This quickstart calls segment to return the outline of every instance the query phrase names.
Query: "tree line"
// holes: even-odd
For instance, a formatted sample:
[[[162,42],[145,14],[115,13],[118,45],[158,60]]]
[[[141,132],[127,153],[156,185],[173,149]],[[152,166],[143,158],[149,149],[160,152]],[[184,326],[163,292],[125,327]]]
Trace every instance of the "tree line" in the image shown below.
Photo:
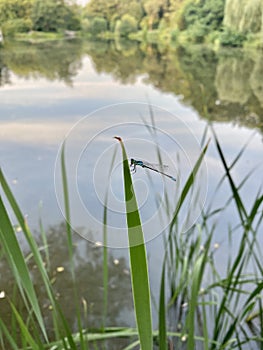
[[[263,13],[263,6],[260,1],[243,0],[239,3],[235,0],[92,0],[84,7],[78,6],[74,0],[0,0],[0,26],[5,34],[11,35],[20,32],[36,31],[49,32],[59,32],[63,30],[79,31],[92,37],[101,37],[106,38],[121,37],[151,42],[161,41],[166,42],[175,41],[200,43],[205,42],[219,43],[221,45],[241,46],[245,40],[251,39],[254,34],[262,33],[263,29],[262,19]]]
[[[86,16],[86,26],[93,35],[105,35],[105,33],[117,36],[127,37],[150,41],[168,41],[180,39],[181,42],[190,42],[199,43],[208,42],[217,43],[220,45],[241,46],[248,39],[252,39],[253,35],[263,31],[263,3],[259,1],[240,0],[106,0],[91,0],[85,8]]]
[[[19,32],[21,33],[30,31],[51,32],[58,32],[61,30],[81,30],[81,23],[80,8],[74,2],[70,3],[63,0],[0,0],[0,25],[5,35],[10,36],[14,35]]]

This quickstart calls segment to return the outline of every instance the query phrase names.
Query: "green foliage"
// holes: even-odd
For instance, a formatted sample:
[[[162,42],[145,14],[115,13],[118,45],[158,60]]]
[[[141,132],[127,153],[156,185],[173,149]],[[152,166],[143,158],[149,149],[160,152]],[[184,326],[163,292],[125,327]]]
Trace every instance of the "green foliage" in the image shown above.
[[[110,22],[117,12],[119,15],[118,6],[118,0],[107,0],[109,1],[101,0],[91,0],[86,6],[83,12],[84,17],[92,19],[93,18],[103,18],[108,22]]]
[[[237,32],[229,29],[225,29],[224,31],[220,33],[218,37],[219,43],[223,46],[242,47],[244,42],[247,39],[246,34]]]
[[[150,30],[152,31],[148,31],[147,34],[147,42],[152,43],[157,43],[159,38],[159,34],[158,30]]]
[[[39,0],[0,0],[0,22],[6,35],[14,35],[19,32],[25,32],[33,29],[38,31],[57,32],[62,29],[77,30],[81,28],[80,16],[78,12],[78,7],[75,5],[69,5],[63,0],[49,0],[45,1]]]
[[[4,23],[2,28],[3,30],[4,36],[8,36],[11,37],[15,36],[16,33],[24,33],[30,31],[32,28],[32,22],[30,19],[26,19],[20,18],[22,19],[17,18],[19,19],[9,20],[5,22]]]
[[[135,19],[135,18],[128,14],[126,14],[122,16],[121,20],[120,20],[116,23],[115,32],[118,36],[128,37],[129,34],[134,32],[137,31],[137,23]]]
[[[202,42],[204,38],[209,32],[220,28],[222,24],[224,16],[224,6],[225,0],[202,0],[198,1],[192,1],[188,3],[183,10],[181,16],[180,21],[180,30],[189,30],[189,35],[193,40],[191,41],[198,42]]]
[[[208,33],[209,31],[209,27],[201,23],[199,23],[197,22],[196,24],[191,26],[187,31],[188,36],[187,36],[190,42],[198,43],[202,43],[203,42],[205,37]]]
[[[248,32],[257,33],[263,30],[263,23],[262,19],[263,13],[263,4],[261,0],[226,0],[225,13],[224,21],[224,25],[233,31],[245,33]]]
[[[114,23],[124,15],[128,14],[135,18],[139,22],[143,16],[144,13],[141,1],[135,0],[107,0],[109,1],[101,0],[91,0],[87,5],[84,10],[84,17],[92,18],[95,17],[102,17],[106,19],[109,23],[114,21]]]
[[[6,22],[8,21],[20,19],[25,21],[30,19],[31,18],[31,14],[33,3],[34,0],[0,0],[0,21],[1,25]]]
[[[143,6],[145,11],[149,29],[157,29],[160,21],[164,16],[164,14],[168,11],[169,7],[169,2],[165,0],[146,0],[148,1],[144,2],[144,6]]]
[[[66,6],[65,4],[64,11],[64,21],[66,28],[66,29],[76,31],[80,30],[82,28],[81,24],[81,20],[79,11],[78,6],[72,5],[74,6]]]
[[[128,0],[110,0],[106,2],[105,0],[91,0],[85,10],[85,17],[91,19],[97,17],[103,17],[109,24],[109,29],[122,36],[127,36],[141,28],[144,31],[150,31],[155,30],[167,32],[170,39],[170,32],[175,29],[179,29],[183,31],[187,30],[187,33],[183,35],[190,41],[198,43],[203,42],[208,33],[221,29],[224,16],[224,12],[225,0],[167,0],[133,0],[129,2]],[[136,27],[134,24],[135,19]]]
[[[0,0],[0,15],[1,21],[19,17],[29,17],[33,2],[33,0],[21,0],[23,1],[15,0]]]
[[[39,31],[53,32],[57,32],[63,29],[75,30],[79,30],[81,26],[80,24],[80,20],[76,11],[74,8],[66,5],[63,0],[49,0],[45,1],[39,0],[35,0],[32,12],[33,29]]]
[[[138,22],[142,19],[144,12],[143,13],[143,8],[141,2],[135,1],[131,1],[129,4],[129,6],[126,6],[126,13],[130,15],[135,18]]]
[[[96,17],[91,20],[90,29],[91,34],[95,35],[96,36],[107,30],[107,22],[104,18],[100,17]]]
[[[218,43],[225,45],[242,46],[244,40],[250,36],[239,36],[234,33],[259,33],[263,31],[262,19],[263,9],[261,0],[107,0],[90,0],[86,6],[82,9],[72,1],[62,0],[0,0],[0,23],[6,36],[12,36],[19,32],[25,32],[31,30],[46,32],[63,32],[63,30],[79,30],[96,35],[109,31],[127,38],[131,33],[133,38],[137,38],[135,33],[142,29],[144,40],[152,35],[147,35],[148,31],[157,30],[162,33],[158,37],[158,41],[162,41],[165,35],[165,40],[178,40],[198,43],[210,41],[214,42],[212,33],[220,33],[216,39]],[[229,32],[221,30],[228,27]]]
[[[171,32],[171,39],[172,41],[176,41],[178,38],[179,34],[179,30],[177,29],[173,29]]]

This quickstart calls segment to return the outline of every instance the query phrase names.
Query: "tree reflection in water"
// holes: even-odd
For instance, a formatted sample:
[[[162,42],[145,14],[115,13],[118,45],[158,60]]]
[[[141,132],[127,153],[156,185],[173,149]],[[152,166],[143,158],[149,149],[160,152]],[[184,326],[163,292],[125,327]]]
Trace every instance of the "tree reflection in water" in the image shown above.
[[[120,40],[114,41],[98,41],[94,42],[77,40],[64,40],[34,44],[23,42],[14,42],[6,44],[0,51],[0,87],[11,83],[10,72],[24,78],[38,78],[43,77],[51,81],[58,80],[74,87],[74,79],[82,67],[82,61],[87,54],[90,58],[97,73],[106,73],[112,75],[114,79],[122,84],[134,84],[139,77],[146,84],[152,85],[163,92],[180,96],[182,103],[192,106],[198,113],[201,118],[217,121],[232,122],[252,128],[258,128],[263,132],[263,66],[262,51],[247,51],[236,49],[223,49],[215,51],[205,46],[171,47]]]

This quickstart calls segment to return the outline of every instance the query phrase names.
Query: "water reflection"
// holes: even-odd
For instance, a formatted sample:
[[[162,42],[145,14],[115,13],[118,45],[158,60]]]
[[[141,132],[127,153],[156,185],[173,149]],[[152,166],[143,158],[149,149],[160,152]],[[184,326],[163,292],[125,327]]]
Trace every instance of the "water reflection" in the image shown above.
[[[103,323],[103,252],[102,248],[89,243],[76,234],[73,235],[75,249],[74,254],[74,259],[77,290],[78,295],[77,300],[82,311],[83,321],[83,328],[101,327]],[[68,250],[65,223],[59,225],[50,227],[47,231],[48,255],[50,260],[48,260],[40,238],[38,240],[42,255],[46,263],[47,270],[50,278],[53,282],[53,289],[61,306],[64,316],[72,327],[73,331],[77,331],[76,324],[77,326],[76,306],[74,300],[73,285]],[[108,306],[106,322],[106,326],[125,325],[133,324],[132,313],[132,304],[130,278],[126,259],[122,257],[117,258],[112,255],[112,251],[108,251],[108,271],[109,275],[108,292]],[[52,317],[49,301],[43,287],[43,282],[33,262],[29,257],[29,266],[47,327],[51,338],[53,334]],[[1,259],[0,262],[1,278],[1,282],[2,288],[5,287],[5,293],[10,299],[14,298],[15,304],[19,305],[17,298],[14,293],[14,288],[12,274],[8,267],[6,260]],[[11,323],[11,314],[7,299],[1,299],[0,304],[1,316],[7,325]],[[87,316],[84,312],[83,301],[87,302]],[[26,309],[22,313],[28,314]]]
[[[7,44],[0,54],[0,86],[12,83],[11,73],[27,79],[31,78],[35,78],[37,79],[43,77],[51,81],[55,80],[62,81],[66,84],[72,85],[72,79],[81,67],[81,48],[82,46],[80,41],[67,41],[65,40],[46,43],[35,44],[20,42],[12,42]]]
[[[181,97],[183,102],[195,108],[201,117],[211,120],[233,122],[253,128],[263,129],[263,61],[261,52],[242,52],[237,50],[216,52],[206,47],[182,47],[174,49],[165,49],[154,46],[133,45],[133,49],[111,43],[87,43],[86,52],[91,56],[97,71],[111,73],[115,79],[123,83],[131,83],[139,76],[143,76],[143,82],[154,86],[163,92],[172,93]]]
[[[98,108],[99,102],[103,105],[124,99],[137,98],[141,91],[131,97],[131,90],[125,90],[121,84],[131,84],[142,81],[144,85],[153,86],[162,92],[177,97],[171,101],[173,109],[176,98],[195,109],[202,118],[216,121],[236,123],[263,130],[263,99],[262,95],[263,69],[262,53],[256,52],[226,51],[216,52],[205,47],[173,48],[159,47],[127,42],[100,42],[63,41],[40,44],[12,43],[0,50],[0,83],[7,99],[2,105],[1,115],[5,118],[1,125],[2,155],[1,164],[9,170],[11,178],[17,179],[16,194],[25,212],[29,214],[29,218],[37,217],[36,208],[40,197],[46,203],[48,223],[60,221],[53,186],[53,170],[59,143],[83,113]],[[76,252],[75,257],[80,306],[82,298],[88,302],[88,321],[84,326],[99,327],[102,322],[102,250],[75,235]],[[50,227],[48,231],[48,239],[51,262],[49,272],[54,280],[54,288],[69,323],[74,326],[76,322],[72,300],[72,285],[64,225]],[[110,289],[107,325],[132,325],[132,307],[129,278],[125,259],[114,261],[115,257],[112,250],[109,259]],[[113,125],[135,121],[133,110],[130,108],[118,114],[107,112],[99,118],[87,122],[87,128],[81,128],[85,142],[106,124]],[[234,131],[221,124],[221,133],[227,153],[228,159],[234,159],[240,148],[240,139],[247,139],[247,133],[243,130]],[[244,161],[235,173],[237,180],[241,180],[243,175],[260,157],[259,140],[255,140]],[[31,270],[42,305],[52,335],[51,318],[48,301],[42,290],[38,274],[31,263]],[[219,164],[215,155],[212,152],[207,160],[210,173],[210,190],[221,177]],[[176,134],[176,140],[182,138],[184,147],[189,146],[189,141],[175,122],[170,123],[161,115],[160,122],[166,131]],[[12,280],[5,263],[1,259],[2,282],[9,296],[13,290]],[[156,273],[157,265],[161,266],[160,247],[156,242],[156,247],[152,256],[155,264],[152,270],[153,279],[157,286],[154,290],[159,290],[159,280]],[[36,88],[29,83],[43,77],[50,81],[60,81],[76,89],[61,89],[62,84],[43,84],[43,79],[39,83],[38,94],[34,95]],[[256,174],[244,196],[249,202],[257,190],[257,181],[261,181],[261,176]],[[232,218],[233,214],[230,209],[218,227],[219,237],[227,235],[228,218]],[[20,83],[17,77],[30,80],[30,82],[21,81],[20,89],[11,95],[4,85]],[[77,180],[84,194],[89,194],[87,185],[87,172]],[[93,160],[99,160],[100,148],[106,139],[102,139],[90,153]],[[1,300],[1,314],[6,315],[8,325],[11,316],[5,300]],[[142,150],[150,156],[151,152],[137,144],[137,150],[133,148],[132,157],[142,156]],[[85,64],[89,56],[97,73],[105,73],[111,77],[90,73],[90,65]],[[218,203],[213,197],[213,203],[219,206],[220,201],[225,202],[227,189],[219,193]],[[198,127],[193,112],[190,121],[192,130],[197,131]],[[119,82],[118,89],[110,79],[112,77]],[[141,127],[133,134],[142,136]],[[102,184],[106,183],[97,176],[97,183]],[[84,171],[86,164],[86,158],[82,156]],[[165,94],[161,94],[165,105],[167,101]],[[115,133],[110,133],[110,144]],[[30,104],[21,106],[24,102],[30,100]],[[228,252],[225,248],[222,253],[227,256]],[[86,84],[90,88],[80,89]],[[103,167],[99,174],[104,176]],[[125,136],[126,128],[120,134]],[[89,201],[95,209],[94,201]],[[145,117],[148,113],[140,113]]]
[[[59,41],[39,44],[17,43],[9,43],[0,53],[0,86],[12,83],[12,73],[24,78],[36,78],[43,77],[49,80],[60,80],[70,85],[80,69],[82,60],[85,54],[89,55],[97,72],[110,74],[118,81],[124,84],[133,84],[139,77],[144,83],[152,85],[163,92],[175,94],[181,98],[184,103],[190,105],[196,109],[201,117],[211,120],[233,122],[253,128],[263,129],[263,53],[258,51],[245,52],[238,50],[216,52],[204,46],[169,48],[124,41],[110,42],[83,42],[77,41]]]

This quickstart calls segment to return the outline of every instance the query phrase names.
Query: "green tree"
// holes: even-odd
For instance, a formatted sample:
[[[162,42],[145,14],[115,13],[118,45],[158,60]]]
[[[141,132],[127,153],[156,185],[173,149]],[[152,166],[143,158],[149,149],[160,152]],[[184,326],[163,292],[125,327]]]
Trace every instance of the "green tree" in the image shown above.
[[[226,0],[225,10],[224,17],[224,25],[231,30],[242,33],[252,32],[255,33],[263,31],[263,4],[262,0]]]
[[[107,31],[107,22],[104,18],[100,17],[94,17],[91,22],[90,27],[90,32],[95,36],[96,36],[106,31]]]
[[[0,0],[0,24],[2,28],[3,32],[5,36],[13,36],[19,32],[26,32],[32,29],[31,15],[33,4],[33,0]]]
[[[148,28],[150,29],[157,28],[159,23],[160,19],[163,18],[164,14],[167,10],[168,9],[168,5],[167,0],[149,0],[144,3],[144,9],[147,15],[148,19]]]
[[[209,32],[215,31],[221,29],[223,24],[225,0],[201,0],[197,1],[191,0],[185,3],[187,4],[180,10],[182,11],[178,20],[179,28],[181,30],[186,30],[187,35],[188,39],[194,42],[202,42]]]
[[[80,19],[74,7],[68,5],[62,0],[48,0],[44,1],[40,0],[35,0],[32,12],[33,29],[39,31],[53,32],[57,32],[62,29],[79,30],[80,28]]]
[[[76,31],[81,29],[81,14],[79,10],[79,6],[74,4],[73,5],[64,7],[64,21],[66,25],[66,29]]]
[[[144,14],[144,13],[141,1],[129,1],[131,2],[127,2],[127,5],[125,9],[126,10],[124,14],[126,13],[130,15],[135,18],[138,23],[139,23],[142,18]]]
[[[5,36],[11,37],[15,36],[16,33],[21,33],[30,31],[32,28],[32,22],[30,19],[16,18],[18,19],[14,19],[6,21],[3,23],[2,27],[4,35]]]
[[[117,21],[121,19],[123,15],[128,14],[134,18],[138,24],[144,15],[144,11],[141,0],[107,0],[109,1],[101,0],[91,0],[84,9],[84,17],[90,19],[97,17],[102,17],[106,19],[109,24],[110,30],[114,31]]]
[[[86,6],[84,10],[84,16],[89,18],[96,17],[100,17],[105,18],[109,23],[111,19],[111,18],[117,14],[115,13],[120,13],[120,8],[119,8],[121,1],[119,0],[107,0],[109,1],[101,0],[91,0]]]
[[[26,21],[31,20],[31,14],[34,0],[0,0],[0,21],[1,25],[6,22],[9,21],[13,20],[22,19]]]
[[[186,29],[191,26],[196,24],[208,27],[208,30],[214,30],[219,29],[222,24],[224,16],[224,12],[225,0],[202,0],[196,1],[192,0],[192,1],[187,3],[187,4],[184,8],[182,15],[181,23],[182,23],[181,29]]]
[[[115,33],[120,36],[126,37],[131,33],[137,31],[137,23],[135,19],[135,18],[128,14],[126,14],[122,16],[121,20],[119,20],[116,24]]]

